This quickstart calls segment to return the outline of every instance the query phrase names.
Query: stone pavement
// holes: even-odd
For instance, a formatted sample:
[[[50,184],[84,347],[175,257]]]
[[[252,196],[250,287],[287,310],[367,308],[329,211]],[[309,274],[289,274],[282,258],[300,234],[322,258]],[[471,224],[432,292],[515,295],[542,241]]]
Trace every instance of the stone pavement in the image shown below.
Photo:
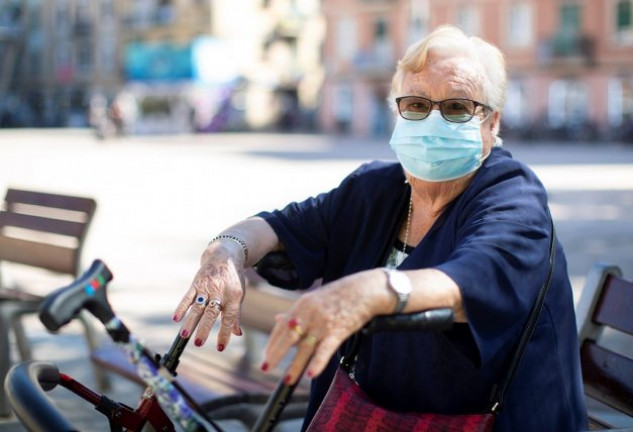
[[[83,253],[86,267],[95,258],[103,259],[116,276],[111,286],[111,303],[118,314],[149,346],[169,344],[179,328],[169,320],[174,308],[196,272],[200,253],[210,238],[227,225],[263,209],[271,209],[335,187],[345,174],[369,159],[394,159],[386,139],[372,140],[312,135],[226,134],[183,136],[147,136],[98,141],[86,130],[0,130],[0,192],[10,186],[89,196],[98,199],[98,210]],[[505,146],[534,169],[547,187],[559,237],[565,246],[576,300],[581,291],[584,277],[593,262],[603,259],[622,266],[625,276],[633,277],[633,146],[561,143],[526,144],[507,142]],[[81,380],[94,385],[79,326],[71,325],[58,336],[48,335],[34,318],[28,320],[28,331],[34,341],[34,356],[38,359],[52,360]],[[80,430],[107,430],[107,424],[100,415],[75,400],[63,389],[56,389],[50,394]],[[134,406],[141,389],[120,379],[114,379],[113,397]],[[47,275],[36,275],[19,268],[5,275],[16,280],[34,284],[42,290],[53,288]],[[0,432],[25,430],[13,420],[0,420]],[[239,349],[239,341],[234,341],[228,349]],[[54,288],[68,282],[60,281]]]

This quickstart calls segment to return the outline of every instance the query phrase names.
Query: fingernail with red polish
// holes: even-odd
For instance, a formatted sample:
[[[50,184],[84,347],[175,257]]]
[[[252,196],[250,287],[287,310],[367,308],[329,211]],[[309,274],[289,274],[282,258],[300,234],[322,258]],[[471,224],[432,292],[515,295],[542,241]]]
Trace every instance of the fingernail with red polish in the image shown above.
[[[197,346],[201,346],[202,344],[202,340],[199,338],[197,338],[194,343]]]
[[[189,334],[187,330],[182,330],[181,335],[181,337],[186,338],[190,335]]]
[[[308,370],[306,373],[306,377],[310,379],[313,378],[314,374],[311,370]]]
[[[177,322],[178,320],[178,315],[174,315],[172,319],[173,321]]]
[[[289,384],[290,384],[292,378],[291,375],[286,375],[283,380],[284,384],[288,385]]]
[[[264,372],[268,370],[269,366],[267,362],[263,362],[265,363],[262,363],[261,367],[260,367],[263,372],[264,370]]]
[[[241,328],[239,328],[239,332],[238,335],[241,336],[243,335],[243,332]]]
[[[225,346],[222,344],[220,344],[217,346],[217,350],[220,351],[220,352],[224,350]]]

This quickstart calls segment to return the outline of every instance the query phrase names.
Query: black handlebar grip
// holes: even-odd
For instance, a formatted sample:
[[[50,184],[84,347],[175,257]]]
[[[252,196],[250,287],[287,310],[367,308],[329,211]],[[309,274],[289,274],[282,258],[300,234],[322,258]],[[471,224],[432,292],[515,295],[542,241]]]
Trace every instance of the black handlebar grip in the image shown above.
[[[370,334],[383,331],[417,331],[425,329],[438,330],[446,330],[452,326],[454,319],[453,311],[449,308],[441,308],[408,314],[401,314],[380,316],[376,317],[365,326],[361,331],[365,334]]]
[[[51,331],[56,331],[72,320],[83,309],[87,309],[104,324],[108,323],[115,316],[108,301],[106,290],[108,282],[112,280],[112,274],[105,264],[100,260],[95,260],[85,273],[69,285],[59,289],[47,296],[39,307],[39,318],[46,328]]]
[[[47,396],[44,390],[48,391],[56,387],[60,380],[60,374],[58,369],[54,364],[46,362],[36,362],[30,361],[15,365],[7,375],[4,386],[7,397],[16,415],[29,431],[48,432],[77,430],[64,416],[56,406]]]

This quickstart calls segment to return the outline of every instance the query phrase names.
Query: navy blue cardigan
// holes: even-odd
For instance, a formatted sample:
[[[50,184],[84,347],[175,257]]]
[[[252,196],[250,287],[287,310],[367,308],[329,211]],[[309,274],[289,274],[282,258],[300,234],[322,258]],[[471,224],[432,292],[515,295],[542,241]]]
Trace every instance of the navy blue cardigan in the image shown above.
[[[380,404],[396,410],[441,413],[466,413],[483,411],[487,406],[493,385],[501,381],[518,338],[548,270],[550,226],[546,191],[534,173],[501,148],[494,148],[465,191],[451,203],[424,238],[401,265],[401,269],[436,268],[450,276],[460,288],[469,323],[456,325],[448,332],[427,331],[411,334],[378,334],[366,340],[358,357],[356,379],[364,390]],[[272,212],[259,213],[277,233],[296,269],[302,287],[307,288],[319,277],[325,283],[349,274],[383,265],[406,211],[410,192],[400,165],[392,162],[370,162],[354,171],[334,190]],[[499,431],[575,431],[587,428],[572,293],[563,249],[557,244],[554,274],[543,310],[495,428]],[[306,426],[325,394],[337,365],[334,357],[325,373],[313,381],[310,407],[306,419]]]

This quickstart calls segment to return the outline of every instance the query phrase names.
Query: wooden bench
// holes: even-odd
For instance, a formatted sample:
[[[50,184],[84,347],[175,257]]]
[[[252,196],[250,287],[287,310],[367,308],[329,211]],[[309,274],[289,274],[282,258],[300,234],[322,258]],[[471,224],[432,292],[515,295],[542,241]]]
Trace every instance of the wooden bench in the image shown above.
[[[5,196],[3,208],[0,212],[0,261],[4,273],[11,266],[42,270],[52,276],[67,275],[70,282],[81,273],[81,254],[85,239],[96,209],[96,201],[90,198],[16,189],[8,189]],[[10,336],[13,331],[20,356],[24,360],[31,359],[31,349],[21,322],[22,315],[37,313],[42,297],[31,292],[29,287],[19,286],[6,286],[4,279],[0,281],[0,377],[3,382],[11,365]],[[98,346],[95,332],[87,316],[83,314],[81,318],[90,350]],[[2,387],[0,387],[0,416],[10,415],[10,410]],[[99,370],[95,370],[100,387],[106,389],[108,384],[105,375]],[[58,280],[51,287],[56,289]]]
[[[588,275],[576,312],[580,343],[582,371],[591,430],[620,429],[632,430],[633,426],[633,282],[623,278],[621,270],[616,266],[598,262]]]

